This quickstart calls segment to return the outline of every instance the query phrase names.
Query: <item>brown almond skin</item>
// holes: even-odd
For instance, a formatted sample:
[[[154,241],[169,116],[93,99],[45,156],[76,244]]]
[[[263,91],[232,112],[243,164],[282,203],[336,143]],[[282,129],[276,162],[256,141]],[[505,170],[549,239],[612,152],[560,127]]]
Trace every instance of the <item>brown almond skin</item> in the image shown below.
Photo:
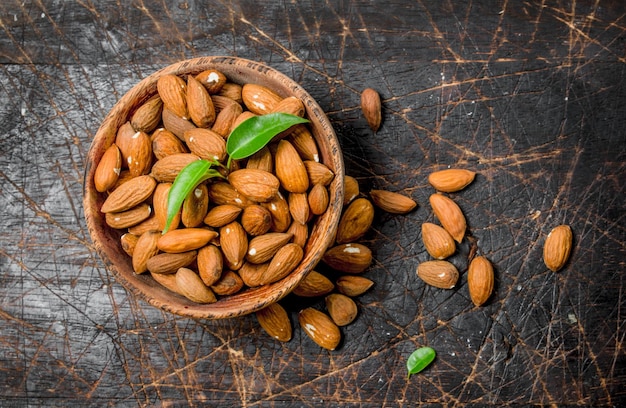
[[[481,306],[488,300],[492,293],[494,288],[494,273],[492,264],[488,259],[482,256],[477,256],[471,262],[468,269],[468,288],[471,299],[475,306]]]
[[[298,245],[294,243],[288,243],[279,249],[270,261],[268,268],[264,273],[261,280],[261,285],[272,283],[284,278],[295,269],[302,259],[304,254],[302,248]]]
[[[271,232],[252,238],[249,243],[246,257],[246,261],[257,264],[263,263],[269,261],[281,247],[288,243],[292,236],[290,233],[279,233]]]
[[[292,234],[291,242],[295,243],[304,249],[308,240],[309,234],[309,229],[307,224],[302,224],[297,221],[293,221],[286,233]]]
[[[300,156],[304,161],[309,161],[320,162],[320,156],[318,148],[314,138],[308,127],[303,124],[300,124],[292,127],[289,131],[288,139],[294,147]]]
[[[312,214],[317,215],[321,215],[325,213],[330,201],[328,190],[324,185],[320,184],[315,184],[309,192],[308,197],[308,201],[310,210]]]
[[[375,132],[379,129],[382,119],[382,113],[381,109],[382,105],[380,96],[377,91],[371,88],[368,88],[362,91],[361,98],[361,108],[364,116],[370,128]]]
[[[178,285],[176,281],[176,274],[172,273],[173,274],[164,274],[154,273],[150,272],[151,277],[157,282],[169,290],[180,295],[184,296]]]
[[[251,83],[245,83],[242,88],[242,99],[245,106],[252,112],[259,115],[271,113],[273,110],[283,98],[270,89],[265,86]]]
[[[163,128],[159,128],[153,132],[151,137],[152,143],[152,150],[156,159],[159,160],[169,155],[181,153],[190,153],[184,142],[171,132]]]
[[[343,203],[344,207],[346,206],[359,196],[360,188],[358,182],[354,177],[345,174],[344,179],[344,199]]]
[[[348,205],[341,217],[337,230],[336,242],[340,244],[348,243],[356,241],[364,235],[371,227],[374,217],[374,208],[371,202],[365,198],[357,198]]]
[[[335,283],[337,290],[341,293],[347,296],[354,297],[359,296],[364,293],[372,287],[374,283],[373,281],[367,278],[361,276],[355,275],[345,275],[338,278]]]
[[[308,201],[307,193],[289,193],[288,197],[288,201],[289,209],[292,219],[302,224],[306,224],[309,218],[310,213],[310,209]]]
[[[329,266],[335,270],[347,273],[356,274],[360,273],[369,267],[372,261],[372,254],[370,249],[363,245],[358,243],[349,243],[345,244],[340,244],[327,250],[323,256],[322,260]]]
[[[167,220],[167,203],[169,191],[173,183],[158,183],[153,194],[153,206],[154,214],[158,222],[158,228],[160,231],[164,230]],[[170,223],[169,229],[174,230],[178,228],[182,214],[179,211],[174,217]]]
[[[358,314],[358,309],[356,303],[348,296],[338,293],[333,293],[325,296],[325,302],[326,308],[330,316],[336,325],[341,327],[352,323]]]
[[[433,223],[422,223],[422,240],[427,251],[434,259],[444,259],[449,257],[455,253],[456,249],[456,245],[454,240],[450,234],[443,228]]]
[[[317,344],[321,347],[331,351],[336,349],[341,340],[341,334],[339,328],[328,315],[311,307],[300,310],[298,317],[300,325],[305,333]]]
[[[170,110],[178,116],[184,118],[188,118],[188,115],[186,99],[186,92],[187,86],[184,80],[176,75],[168,74],[160,77],[157,81],[157,91],[165,107]]]
[[[322,163],[310,160],[306,160],[302,163],[304,163],[311,184],[320,184],[324,186],[328,186],[334,178],[334,172]]]
[[[280,101],[272,108],[272,112],[276,112],[285,113],[301,117],[303,117],[305,113],[305,109],[303,104],[301,100],[294,96],[290,96],[285,98]]]
[[[571,228],[567,225],[560,225],[552,229],[545,241],[543,251],[543,259],[545,264],[551,271],[556,272],[563,268],[569,259],[573,243],[573,236]]]
[[[222,87],[218,93],[218,95],[222,96],[227,97],[234,100],[239,104],[243,104],[242,93],[242,85],[232,82],[226,82]]]
[[[128,227],[128,232],[133,234],[139,236],[146,232],[151,231],[155,231],[160,230],[159,227],[158,221],[154,215],[153,215],[138,224]]]
[[[244,262],[243,266],[238,270],[239,275],[242,279],[245,285],[251,288],[257,287],[261,284],[263,275],[269,266],[269,262],[258,264],[254,264],[250,262]]]
[[[227,77],[221,72],[213,69],[209,69],[201,72],[196,75],[196,79],[205,87],[210,94],[215,94],[219,93],[227,81]]]
[[[271,173],[263,170],[255,169],[249,169],[245,168],[231,172],[228,176],[228,180],[235,189],[252,201],[261,202],[266,202],[271,201],[277,195],[280,184],[279,179]]]
[[[146,266],[152,274],[171,274],[176,272],[179,268],[188,266],[190,264],[197,258],[197,252],[196,250],[183,253],[160,253],[148,259]]]
[[[201,128],[206,128],[211,126],[215,120],[216,116],[216,111],[209,93],[202,83],[192,76],[190,74],[187,78],[187,86],[186,99],[187,107],[190,118],[195,125]]]
[[[259,323],[266,333],[275,339],[284,342],[291,340],[292,336],[292,327],[286,310],[279,303],[273,303],[256,312],[256,316]]]
[[[233,124],[238,117],[242,114],[243,110],[241,105],[233,101],[227,106],[222,109],[218,113],[211,129],[215,132],[221,135],[222,137],[227,138],[231,131]],[[215,104],[216,98],[215,96],[213,99]]]
[[[131,124],[136,131],[142,131],[148,133],[154,131],[159,124],[161,120],[162,111],[163,105],[162,101],[158,95],[155,95],[138,108],[131,118]]]
[[[222,274],[223,270],[223,256],[221,250],[213,245],[207,245],[198,250],[197,259],[198,273],[205,285],[210,286],[217,282]]]
[[[152,165],[152,143],[150,138],[146,132],[139,131],[132,136],[129,142],[127,161],[127,166],[132,177],[134,177],[148,173]]]
[[[217,295],[226,296],[232,295],[240,291],[243,287],[244,283],[240,276],[236,272],[230,271],[226,271],[220,276],[219,280],[210,286],[211,290]]]
[[[209,193],[209,201],[216,205],[233,205],[242,208],[242,209],[249,205],[255,204],[255,202],[251,200],[236,190],[233,186],[226,182],[215,182],[208,185]]]
[[[241,268],[248,249],[248,239],[245,231],[239,222],[234,221],[222,227],[219,230],[221,248],[225,258],[225,262],[228,267],[233,270],[237,270]]]
[[[466,230],[466,220],[459,206],[450,198],[441,194],[432,194],[429,199],[432,208],[435,215],[438,219],[443,227],[447,230],[456,242],[460,243],[464,238]]]
[[[394,214],[407,214],[417,207],[417,203],[412,199],[399,193],[382,190],[370,190],[370,196],[374,204],[381,209],[386,212]]]
[[[127,161],[129,144],[132,137],[136,132],[132,125],[130,121],[128,121],[120,126],[120,127],[117,131],[116,136],[115,143],[120,150],[122,157],[122,166],[127,168]]]
[[[287,231],[291,224],[292,220],[287,200],[279,192],[275,198],[266,203],[261,203],[261,205],[269,211],[272,216],[272,225],[271,230],[274,232],[283,232]]]
[[[241,224],[248,234],[255,236],[263,235],[270,230],[272,223],[272,217],[270,212],[265,207],[258,205],[249,205],[243,211],[241,217]]]
[[[108,148],[106,149],[94,173],[94,184],[98,192],[105,192],[113,187],[116,183],[121,172],[122,162],[122,156],[117,144],[113,144]]]
[[[226,143],[222,136],[212,130],[203,128],[194,128],[184,132],[183,137],[190,151],[199,157],[207,160],[224,161],[226,157]]]
[[[453,289],[457,282],[459,277],[458,271],[452,263],[442,260],[431,260],[419,264],[417,268],[417,275],[426,283],[432,286],[443,289]]]
[[[123,249],[125,253],[131,257],[133,256],[134,250],[136,246],[139,236],[129,233],[125,233],[120,237],[120,241],[122,248]]]
[[[176,177],[182,169],[192,162],[201,159],[197,155],[189,153],[179,153],[166,156],[154,163],[150,173],[158,182],[164,182],[173,183]]]
[[[239,215],[243,210],[243,208],[238,206],[227,204],[223,204],[211,208],[208,212],[203,221],[207,225],[217,228],[221,227],[237,219]]]
[[[286,191],[296,193],[304,193],[308,191],[309,185],[309,180],[307,171],[302,160],[291,143],[283,139],[279,141],[275,155],[275,173],[281,185]]]
[[[135,273],[140,274],[145,272],[148,270],[147,265],[148,260],[158,253],[158,249],[157,244],[160,234],[158,231],[150,231],[139,236],[132,257],[132,265]]]
[[[215,294],[206,286],[195,272],[187,268],[179,268],[176,273],[176,283],[183,296],[196,303],[204,304],[213,303],[217,301]]]
[[[298,296],[305,297],[314,297],[323,296],[332,292],[335,286],[326,276],[312,269],[294,289],[292,293]]]
[[[132,178],[111,192],[111,193],[105,200],[101,208],[101,212],[105,213],[110,212],[119,212],[127,210],[141,203],[151,196],[156,186],[156,180],[149,175],[145,175]]]
[[[105,222],[111,227],[117,229],[124,229],[138,224],[150,217],[152,210],[150,206],[146,203],[142,203],[128,210],[120,212],[112,213],[110,212],[105,214]]]
[[[198,249],[206,245],[213,239],[217,237],[218,233],[214,231],[202,228],[184,228],[182,229],[170,230],[161,236],[158,241],[158,247],[161,251],[169,253],[180,253]]]
[[[246,165],[246,169],[254,169],[263,170],[272,174],[273,170],[273,157],[271,152],[269,148],[266,146],[248,158]]]
[[[429,183],[438,191],[450,193],[459,191],[471,184],[475,177],[475,172],[464,169],[446,169],[431,173],[428,178]]]
[[[207,185],[199,184],[187,197],[183,203],[181,211],[181,220],[184,226],[191,228],[200,226],[203,222],[204,219],[207,214],[209,202]]]

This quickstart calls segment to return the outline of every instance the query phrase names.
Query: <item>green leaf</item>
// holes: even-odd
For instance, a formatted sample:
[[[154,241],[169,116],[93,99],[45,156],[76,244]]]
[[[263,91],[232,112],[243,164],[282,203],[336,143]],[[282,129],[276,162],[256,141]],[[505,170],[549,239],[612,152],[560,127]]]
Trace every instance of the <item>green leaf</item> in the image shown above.
[[[244,121],[235,128],[228,137],[226,145],[226,150],[229,156],[227,167],[230,167],[230,160],[237,160],[248,157],[260,150],[277,135],[282,132],[297,124],[308,123],[308,120],[294,115],[283,113],[271,113],[263,115],[254,116]]]
[[[411,375],[418,373],[428,366],[435,358],[436,354],[435,350],[430,347],[421,347],[413,352],[409,357],[407,361],[408,377],[409,379]]]
[[[163,234],[167,232],[173,219],[180,209],[186,197],[202,182],[213,177],[224,177],[216,170],[210,168],[215,163],[207,160],[197,160],[184,167],[179,173],[175,179],[168,193],[167,206],[167,219]]]

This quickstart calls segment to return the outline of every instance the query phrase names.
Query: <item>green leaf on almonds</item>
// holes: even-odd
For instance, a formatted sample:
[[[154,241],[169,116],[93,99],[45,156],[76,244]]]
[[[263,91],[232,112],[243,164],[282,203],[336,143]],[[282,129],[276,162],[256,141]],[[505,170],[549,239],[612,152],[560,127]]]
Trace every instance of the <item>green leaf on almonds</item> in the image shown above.
[[[309,121],[301,117],[290,114],[282,113],[272,113],[250,117],[237,126],[230,134],[227,140],[226,149],[229,156],[227,166],[229,169],[231,160],[237,160],[248,157],[259,151],[272,140],[275,136],[284,131],[297,124],[308,123]]]
[[[413,374],[418,373],[424,369],[435,359],[436,355],[435,350],[430,347],[421,347],[413,352],[409,357],[407,361],[408,379]]]
[[[202,159],[193,162],[184,167],[176,177],[168,193],[167,206],[167,218],[165,227],[162,233],[165,234],[168,230],[173,219],[180,209],[185,199],[199,184],[208,179],[214,177],[223,177],[220,172],[210,167],[213,165],[221,165],[218,163]]]

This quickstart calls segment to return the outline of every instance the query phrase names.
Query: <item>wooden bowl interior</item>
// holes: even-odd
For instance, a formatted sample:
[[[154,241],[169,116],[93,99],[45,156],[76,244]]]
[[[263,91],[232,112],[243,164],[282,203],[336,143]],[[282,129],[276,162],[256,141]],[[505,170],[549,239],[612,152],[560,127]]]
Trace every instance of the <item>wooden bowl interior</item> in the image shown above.
[[[279,300],[290,292],[319,261],[327,248],[332,244],[342,208],[344,167],[341,149],[331,124],[323,111],[311,96],[298,84],[280,72],[257,62],[231,57],[204,57],[184,61],[171,65],[147,77],[125,94],[105,118],[95,136],[89,151],[85,175],[83,204],[87,225],[95,246],[108,268],[119,282],[130,291],[154,306],[175,314],[196,318],[222,319],[251,313]],[[266,86],[284,97],[294,95],[304,102],[310,123],[310,128],[320,150],[320,160],[334,171],[335,177],[330,186],[330,205],[326,213],[317,219],[311,231],[303,261],[290,275],[278,282],[258,288],[247,289],[235,295],[220,298],[216,303],[203,305],[195,303],[162,287],[148,274],[134,274],[130,257],[122,250],[120,243],[121,232],[108,227],[100,210],[106,195],[96,191],[93,181],[94,172],[105,150],[114,142],[117,130],[120,126],[128,121],[134,111],[150,97],[156,93],[156,83],[159,77],[166,74],[186,75],[199,73],[208,69],[217,69],[224,73],[230,80],[241,84],[254,83]]]

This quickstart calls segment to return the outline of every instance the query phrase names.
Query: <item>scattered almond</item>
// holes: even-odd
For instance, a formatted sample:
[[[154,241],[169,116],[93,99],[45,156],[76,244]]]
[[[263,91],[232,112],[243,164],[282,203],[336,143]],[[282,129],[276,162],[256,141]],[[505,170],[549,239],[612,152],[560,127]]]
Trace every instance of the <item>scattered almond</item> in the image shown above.
[[[489,298],[493,292],[494,284],[494,273],[492,264],[488,259],[482,256],[476,256],[471,262],[468,269],[468,277],[467,275],[469,293],[473,303],[477,306],[483,305]]]
[[[438,191],[450,193],[460,191],[470,184],[475,179],[475,172],[464,169],[446,169],[431,173],[428,177],[429,183]]]
[[[443,289],[453,289],[457,282],[459,277],[458,269],[450,262],[442,260],[431,260],[419,264],[417,268],[417,275],[426,283],[432,286]]]
[[[447,258],[456,252],[456,245],[454,240],[450,234],[443,228],[433,223],[422,223],[422,238],[425,248],[432,257],[439,260]]]
[[[317,344],[321,347],[333,351],[338,346],[341,340],[341,334],[339,328],[328,315],[311,307],[308,307],[299,312],[298,318],[300,325],[306,334]]]
[[[288,342],[292,337],[292,327],[286,310],[279,303],[273,303],[256,312],[256,316],[259,323],[266,333],[273,338],[282,342]]]
[[[573,240],[573,236],[571,228],[567,225],[560,225],[551,230],[545,241],[543,251],[543,257],[545,265],[551,270],[555,272],[560,271],[567,262],[571,252]]]
[[[394,214],[407,214],[417,207],[417,203],[412,199],[402,194],[383,190],[370,190],[370,196],[374,204],[381,209],[386,212]]]
[[[368,88],[362,91],[361,98],[361,109],[368,124],[371,129],[375,132],[379,129],[382,120],[381,101],[380,94],[372,88]]]
[[[466,220],[459,206],[450,198],[441,194],[432,194],[429,200],[434,213],[442,225],[450,234],[456,242],[460,243],[464,239],[466,228]]]

